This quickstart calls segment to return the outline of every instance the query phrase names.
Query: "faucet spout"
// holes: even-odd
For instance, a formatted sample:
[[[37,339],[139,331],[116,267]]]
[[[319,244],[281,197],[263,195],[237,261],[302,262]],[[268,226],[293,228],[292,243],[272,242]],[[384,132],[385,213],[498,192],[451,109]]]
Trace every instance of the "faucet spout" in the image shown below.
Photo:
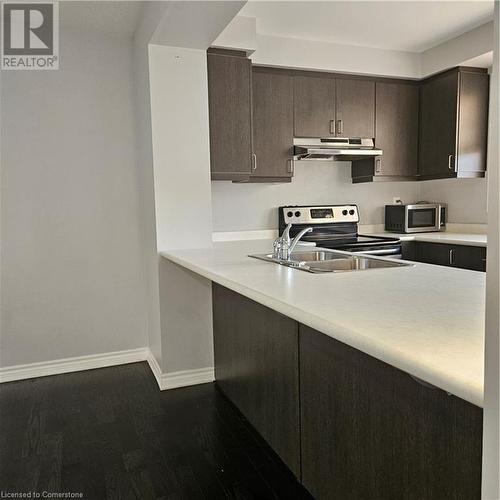
[[[295,237],[289,246],[289,253],[288,258],[290,258],[290,256],[296,246],[299,242],[302,237],[307,233],[309,233],[313,231],[313,227],[308,227],[303,229],[295,236]]]
[[[291,227],[292,229],[292,224],[288,224],[281,236],[275,240],[274,245],[274,251],[273,253],[274,257],[284,260],[290,260],[291,254],[296,246],[299,242],[303,235],[313,230],[313,227],[307,227],[303,229],[291,240],[290,233]]]

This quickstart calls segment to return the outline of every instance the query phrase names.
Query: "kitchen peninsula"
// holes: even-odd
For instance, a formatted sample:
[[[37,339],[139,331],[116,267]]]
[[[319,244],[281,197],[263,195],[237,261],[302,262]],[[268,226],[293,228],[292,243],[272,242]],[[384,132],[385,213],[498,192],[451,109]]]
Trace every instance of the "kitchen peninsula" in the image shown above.
[[[410,489],[403,498],[479,499],[480,483],[483,385],[484,309],[485,274],[479,272],[421,264],[408,267],[316,275],[249,258],[248,254],[270,251],[271,240],[218,243],[214,248],[172,251],[161,255],[213,282],[215,374],[218,385],[316,498],[396,498],[402,487]]]

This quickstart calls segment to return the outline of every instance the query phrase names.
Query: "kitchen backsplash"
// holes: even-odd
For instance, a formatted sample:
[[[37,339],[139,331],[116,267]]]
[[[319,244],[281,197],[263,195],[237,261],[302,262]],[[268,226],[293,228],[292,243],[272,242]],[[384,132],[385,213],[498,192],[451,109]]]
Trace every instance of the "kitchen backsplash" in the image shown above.
[[[212,182],[213,231],[230,231],[276,229],[278,224],[276,207],[287,204],[327,204],[358,203],[362,224],[382,224],[384,220],[384,206],[393,202],[393,197],[399,197],[405,202],[411,202],[422,199],[433,201],[441,201],[449,204],[449,222],[486,224],[486,179],[456,179],[415,182],[387,182],[360,184],[351,184],[350,162],[325,163],[317,162],[304,162],[295,166],[295,177],[290,184],[236,184],[229,182]]]

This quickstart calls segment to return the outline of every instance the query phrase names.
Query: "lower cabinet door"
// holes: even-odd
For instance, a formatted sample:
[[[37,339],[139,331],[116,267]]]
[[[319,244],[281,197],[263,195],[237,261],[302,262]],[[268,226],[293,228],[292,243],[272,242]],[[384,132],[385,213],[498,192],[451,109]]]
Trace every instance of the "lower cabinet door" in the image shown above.
[[[231,400],[298,478],[300,478],[299,390],[298,385],[298,323],[293,320],[228,289],[213,283],[213,310],[215,377],[218,385],[225,394]]]
[[[430,243],[417,241],[415,244],[415,260],[419,262],[447,266],[452,266],[455,261],[454,258],[453,246],[440,243]]]
[[[300,325],[299,334],[302,482],[316,499],[350,500],[480,500],[481,474],[482,409],[415,379],[401,371],[310,328]]]
[[[486,271],[486,247],[470,246],[462,246],[457,246],[456,265],[461,268],[479,271]]]
[[[479,271],[486,271],[486,247],[459,245],[452,245],[440,243],[420,242],[418,240],[415,244],[415,249],[414,260],[421,262]]]

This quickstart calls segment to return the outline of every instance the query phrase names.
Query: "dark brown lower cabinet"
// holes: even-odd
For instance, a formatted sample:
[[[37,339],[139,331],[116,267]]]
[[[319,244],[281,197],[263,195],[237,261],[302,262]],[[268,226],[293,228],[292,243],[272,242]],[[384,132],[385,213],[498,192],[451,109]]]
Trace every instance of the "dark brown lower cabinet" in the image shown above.
[[[416,241],[414,244],[414,253],[412,258],[406,257],[403,249],[403,258],[407,258],[419,262],[460,268],[479,271],[486,271],[486,247],[462,245],[455,245]]]
[[[480,499],[481,465],[482,410],[475,406],[432,386],[424,385],[407,374],[308,327],[300,325],[300,390],[301,414],[302,482],[316,499],[369,500],[469,500]]]
[[[213,312],[215,375],[218,386],[269,444],[296,476],[300,477],[299,395],[298,362],[298,325],[295,321],[230,290],[214,283],[213,288]]]
[[[277,453],[317,500],[479,500],[481,483],[482,409],[414,378],[395,368],[221,286],[213,284],[215,371],[217,384]]]

